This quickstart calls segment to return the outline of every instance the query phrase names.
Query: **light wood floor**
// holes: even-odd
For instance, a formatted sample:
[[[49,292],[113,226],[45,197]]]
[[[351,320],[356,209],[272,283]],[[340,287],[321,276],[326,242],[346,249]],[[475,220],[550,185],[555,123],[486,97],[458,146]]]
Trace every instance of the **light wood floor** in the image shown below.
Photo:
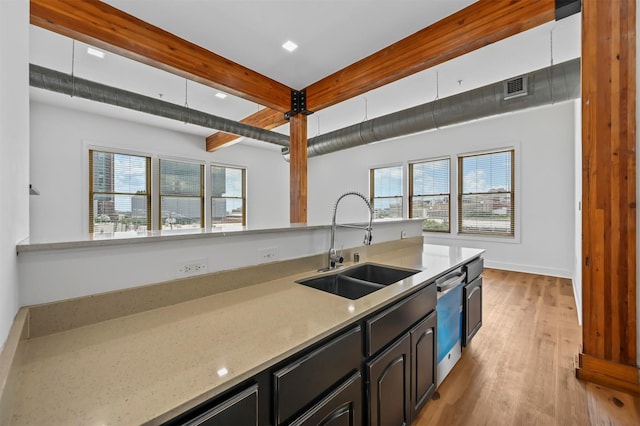
[[[574,370],[574,360],[578,354],[581,339],[572,287],[570,280],[545,276],[487,269],[484,274],[483,291],[483,325],[472,343],[464,351],[461,359],[438,389],[438,394],[427,404],[413,425],[519,425],[597,425],[640,426],[640,398],[576,380]]]

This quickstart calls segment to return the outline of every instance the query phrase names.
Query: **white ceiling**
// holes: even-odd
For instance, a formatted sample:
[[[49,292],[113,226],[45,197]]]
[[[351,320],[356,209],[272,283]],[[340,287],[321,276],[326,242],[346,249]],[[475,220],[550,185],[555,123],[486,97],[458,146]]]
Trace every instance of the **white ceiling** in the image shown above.
[[[113,6],[293,88],[300,89],[471,4],[472,0],[106,0]],[[364,120],[512,77],[580,56],[580,14],[546,24],[316,113],[309,117],[309,137]],[[103,60],[86,54],[86,45],[32,26],[30,45],[31,63],[70,73],[80,77],[155,97],[234,120],[239,120],[257,111],[262,106],[233,96],[221,99],[215,97],[216,90],[110,53]],[[140,122],[205,137],[216,131],[33,88],[30,96],[35,100]],[[280,47],[288,39],[300,46],[291,54]],[[267,143],[246,140],[243,142],[271,149],[280,148]],[[288,135],[288,125],[275,129]]]

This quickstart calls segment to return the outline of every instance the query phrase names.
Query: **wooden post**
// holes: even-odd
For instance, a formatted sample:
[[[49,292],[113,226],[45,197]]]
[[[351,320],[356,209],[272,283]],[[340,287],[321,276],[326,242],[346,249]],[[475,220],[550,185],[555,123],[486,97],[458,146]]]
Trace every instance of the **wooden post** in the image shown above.
[[[295,114],[290,119],[290,223],[307,223],[307,116],[303,114]]]
[[[583,196],[582,200],[583,234],[582,252],[583,346],[576,372],[578,377],[605,385],[640,392],[637,363],[636,284],[636,16],[636,0],[584,0],[582,16],[582,94]]]

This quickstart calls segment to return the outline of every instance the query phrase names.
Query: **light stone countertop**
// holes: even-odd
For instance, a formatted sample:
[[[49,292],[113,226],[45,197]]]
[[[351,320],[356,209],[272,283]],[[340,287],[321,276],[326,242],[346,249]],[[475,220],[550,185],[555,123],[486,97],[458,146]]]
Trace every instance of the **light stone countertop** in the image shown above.
[[[295,353],[418,288],[434,277],[482,254],[484,250],[424,244],[368,258],[363,261],[420,269],[420,273],[357,300],[351,300],[300,285],[293,281],[319,274],[313,271],[255,285],[21,342],[24,360],[20,372],[20,383],[13,400],[11,425],[113,425],[158,424],[226,390]]]

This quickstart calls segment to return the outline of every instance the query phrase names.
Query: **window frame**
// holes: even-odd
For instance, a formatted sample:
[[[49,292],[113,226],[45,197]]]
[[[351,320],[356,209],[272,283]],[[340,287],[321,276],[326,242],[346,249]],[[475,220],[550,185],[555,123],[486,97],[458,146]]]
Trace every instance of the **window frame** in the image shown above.
[[[242,200],[242,226],[246,226],[247,213],[247,189],[246,185],[247,179],[247,167],[224,165],[225,164],[210,163],[208,168],[209,170],[210,184],[209,199],[209,206],[210,212],[209,223],[212,228],[215,226],[227,226],[224,224],[214,223],[213,210],[213,199],[221,199]],[[212,174],[211,172],[213,167],[228,169],[240,170],[242,173],[242,193],[241,197],[215,197],[212,192],[214,187]]]
[[[521,192],[517,188],[517,182],[516,178],[519,165],[517,161],[517,149],[514,145],[510,147],[498,148],[478,152],[459,154],[457,156],[457,177],[458,183],[457,187],[458,191],[456,199],[457,203],[457,234],[462,237],[467,238],[472,238],[476,237],[485,238],[496,238],[519,242],[518,221],[520,210],[516,199],[517,193]],[[463,217],[462,213],[463,205],[463,196],[468,195],[488,195],[491,194],[510,194],[510,233],[488,232],[471,232],[463,230]],[[511,152],[511,162],[510,191],[492,192],[483,192],[463,193],[464,177],[463,162],[465,158],[487,155],[504,153]]]
[[[170,231],[170,229],[163,229],[162,212],[162,203],[163,197],[190,198],[196,198],[195,196],[189,195],[177,195],[179,194],[165,195],[162,192],[162,183],[161,179],[162,175],[162,162],[165,161],[194,164],[199,166],[200,172],[200,229],[205,229],[205,203],[204,203],[206,195],[205,188],[205,163],[197,160],[181,159],[166,157],[159,157],[157,160],[157,211],[156,213],[158,222],[157,225],[157,229],[163,231]]]
[[[437,196],[446,196],[448,199],[448,203],[447,222],[448,226],[446,230],[435,230],[422,228],[422,232],[432,232],[450,234],[451,230],[452,219],[451,214],[452,210],[451,181],[451,177],[452,170],[451,165],[452,163],[450,155],[445,157],[438,157],[421,160],[412,161],[408,163],[408,218],[414,218],[413,213],[413,201],[414,197]],[[447,175],[448,179],[448,192],[444,193],[414,194],[414,183],[413,179],[414,171],[413,169],[416,164],[420,164],[443,161],[447,160],[448,171]]]
[[[383,165],[369,168],[369,200],[374,210],[374,220],[391,220],[404,219],[405,201],[405,187],[404,182],[406,178],[404,164],[399,164],[395,164]],[[400,194],[397,196],[393,196],[375,197],[375,171],[383,169],[391,169],[393,168],[399,168],[401,177]],[[400,198],[400,217],[380,218],[375,218],[375,199],[395,199]]]
[[[112,148],[102,147],[97,147],[89,146],[85,152],[88,152],[87,162],[88,170],[88,213],[86,217],[88,218],[88,231],[90,235],[94,234],[95,228],[93,201],[95,195],[132,196],[139,196],[144,195],[136,193],[110,192],[94,191],[94,175],[93,171],[94,163],[93,152],[108,154],[144,158],[146,167],[146,194],[144,194],[147,198],[146,202],[147,212],[147,231],[152,231],[152,219],[153,215],[152,210],[152,158],[149,154],[129,152]]]

